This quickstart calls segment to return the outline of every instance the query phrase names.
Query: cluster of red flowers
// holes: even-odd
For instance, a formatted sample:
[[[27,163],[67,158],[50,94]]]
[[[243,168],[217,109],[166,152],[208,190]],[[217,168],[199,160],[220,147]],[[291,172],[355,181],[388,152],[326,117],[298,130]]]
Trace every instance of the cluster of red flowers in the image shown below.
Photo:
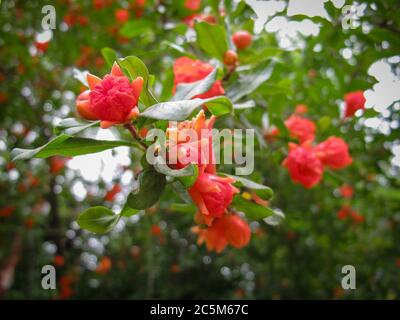
[[[329,168],[334,170],[343,169],[353,162],[348,150],[348,146],[344,140],[333,136],[316,145],[312,145],[315,138],[316,124],[300,115],[300,108],[303,113],[306,109],[304,105],[300,107],[296,108],[297,112],[285,121],[285,125],[289,131],[290,137],[298,140],[299,144],[289,142],[289,154],[282,164],[288,169],[291,179],[296,183],[301,183],[305,188],[310,188],[318,184],[322,179],[324,168]],[[275,131],[275,134],[280,132]]]
[[[178,148],[178,153],[192,157],[198,165],[199,173],[197,180],[188,191],[199,211],[196,215],[195,220],[198,225],[192,229],[199,237],[199,244],[205,242],[209,251],[221,252],[229,244],[237,248],[245,246],[250,241],[250,229],[247,223],[238,216],[229,212],[228,207],[232,202],[234,194],[240,191],[233,186],[234,178],[216,176],[216,169],[212,147],[212,137],[211,132],[215,120],[214,116],[207,120],[203,110],[192,120],[179,123],[177,128],[168,128],[169,143]],[[211,65],[200,61],[187,58],[179,58],[174,65],[174,85],[181,83],[189,83],[200,80],[207,76],[213,69]],[[195,142],[188,143],[179,140],[176,130],[195,130],[197,136],[203,139]],[[204,98],[216,96],[224,93],[221,81],[217,80],[208,91],[197,97]],[[207,150],[208,157],[204,154],[204,150]],[[182,166],[178,161],[178,168]]]
[[[203,227],[196,230],[199,235],[200,243],[205,240],[209,249],[220,252],[228,243],[235,247],[241,247],[247,244],[250,238],[250,227],[238,216],[233,215],[227,209],[238,191],[233,185],[234,180],[231,178],[221,177],[216,174],[211,132],[215,119],[214,115],[208,120],[203,109],[193,120],[181,122],[175,127],[168,128],[167,132],[169,148],[176,150],[179,155],[187,156],[190,160],[184,163],[179,162],[169,165],[173,168],[180,169],[191,163],[197,163],[199,171],[198,178],[188,192],[199,209],[196,220]],[[128,123],[139,116],[138,101],[144,80],[140,76],[132,82],[123,74],[119,66],[115,62],[110,73],[101,79],[91,74],[87,74],[89,89],[80,94],[76,104],[78,113],[87,120],[100,120],[101,128],[107,128],[113,125]],[[174,91],[179,83],[190,83],[201,80],[211,73],[214,67],[201,61],[184,57],[176,60],[174,64]],[[208,98],[221,95],[225,92],[220,80],[216,80],[208,91],[193,98]],[[193,141],[180,140],[179,130],[193,130],[200,139]],[[106,197],[109,201],[114,195],[117,190],[112,190]],[[204,136],[204,131],[209,133]]]

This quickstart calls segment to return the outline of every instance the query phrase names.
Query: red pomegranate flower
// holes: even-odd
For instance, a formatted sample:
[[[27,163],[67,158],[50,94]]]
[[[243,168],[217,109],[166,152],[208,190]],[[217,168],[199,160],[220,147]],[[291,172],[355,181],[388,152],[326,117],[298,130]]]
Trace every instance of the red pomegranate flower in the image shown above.
[[[358,110],[364,110],[365,108],[365,104],[366,100],[364,96],[363,91],[354,91],[356,92],[351,92],[346,94],[344,98],[345,102],[345,117],[349,117],[353,116],[356,112]]]
[[[137,106],[143,83],[143,77],[138,77],[131,83],[128,78],[124,76],[118,64],[114,63],[110,74],[101,79],[91,74],[87,74],[87,78],[90,90],[85,91],[79,95],[76,103],[78,113],[84,118],[88,120],[101,120],[100,124],[102,128],[107,128],[113,125],[126,123],[137,117],[139,113]]]
[[[212,130],[216,117],[214,116],[207,120],[204,112],[202,109],[196,117],[189,121],[180,122],[177,127],[171,127],[167,129],[168,143],[169,148],[168,159],[169,165],[170,167],[180,169],[186,166],[190,163],[198,164],[200,173],[205,172],[214,173],[216,172],[214,155],[212,147]],[[177,158],[172,161],[174,155]]]
[[[310,188],[314,186],[319,183],[322,178],[323,172],[323,166],[321,162],[316,155],[315,151],[308,144],[304,144],[299,146],[290,142],[289,147],[290,151],[287,157],[284,161],[283,164],[289,171],[290,176],[293,181],[302,184],[305,188]]]
[[[323,142],[319,144],[315,147],[315,151],[318,157],[324,165],[329,167],[332,169],[342,169],[346,167],[352,163],[352,159],[350,155],[348,150],[348,146],[345,141],[340,138],[332,136]]]
[[[208,74],[212,72],[213,68],[210,64],[203,62],[199,60],[194,60],[187,57],[181,57],[176,60],[173,67],[174,73],[174,86],[173,91],[175,94],[176,85],[183,83],[190,83],[198,81],[204,79]],[[220,80],[217,80],[208,91],[202,94],[196,96],[193,98],[201,98],[205,99],[224,94],[224,89]]]
[[[228,177],[226,178],[220,177],[214,174],[205,172],[200,174],[195,183],[188,191],[193,201],[197,206],[203,215],[209,215],[213,217],[219,217],[223,216],[227,208],[232,202],[234,194],[239,191],[232,185],[234,179]]]
[[[314,122],[312,121],[297,115],[291,115],[285,122],[285,124],[289,131],[291,137],[298,139],[300,143],[302,143],[306,141],[313,141],[315,136],[316,126]]]
[[[251,237],[251,233],[249,225],[237,215],[226,215],[220,218],[216,218],[210,227],[204,228],[195,227],[193,231],[198,234],[198,241],[199,245],[205,242],[208,250],[217,252],[218,253],[222,252],[228,244],[236,248],[241,248],[245,246],[249,243]]]

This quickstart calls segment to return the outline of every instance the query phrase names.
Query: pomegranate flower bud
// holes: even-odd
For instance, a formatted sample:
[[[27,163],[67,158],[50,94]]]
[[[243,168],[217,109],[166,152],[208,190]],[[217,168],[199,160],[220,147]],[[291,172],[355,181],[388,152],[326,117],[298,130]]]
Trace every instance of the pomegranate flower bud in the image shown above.
[[[283,164],[288,170],[291,178],[294,182],[302,184],[305,188],[310,188],[318,184],[322,177],[323,173],[323,166],[321,162],[316,155],[315,151],[310,147],[306,145],[298,146],[292,143],[288,146],[290,146],[290,151],[287,157],[284,161]]]
[[[251,45],[252,43],[252,36],[249,32],[242,30],[243,31],[238,31],[233,34],[232,39],[232,40],[234,44],[239,50],[244,49],[245,49]]]
[[[348,146],[345,141],[339,138],[335,137],[331,137],[316,146],[315,151],[318,157],[324,165],[329,167],[332,169],[341,169],[346,167],[352,163],[352,159],[350,155],[349,156]]]

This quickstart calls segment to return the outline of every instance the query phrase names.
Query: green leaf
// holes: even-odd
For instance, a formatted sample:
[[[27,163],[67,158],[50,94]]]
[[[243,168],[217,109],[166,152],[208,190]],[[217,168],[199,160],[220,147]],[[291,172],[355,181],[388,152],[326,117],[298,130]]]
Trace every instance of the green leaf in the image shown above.
[[[400,190],[392,188],[388,188],[378,187],[373,193],[375,197],[379,199],[395,201],[400,202]]]
[[[116,62],[118,59],[118,57],[116,53],[113,49],[106,47],[102,49],[101,48],[101,52],[103,56],[109,67],[112,67],[115,61]]]
[[[191,167],[192,169],[192,174],[187,176],[182,176],[178,178],[183,185],[187,188],[190,188],[197,180],[199,173],[198,165],[194,164],[191,164],[185,168]]]
[[[233,109],[238,110],[243,109],[247,109],[252,108],[256,106],[256,104],[254,100],[250,100],[242,103],[233,104]]]
[[[197,42],[199,47],[206,53],[212,57],[218,58],[221,61],[223,61],[224,53],[229,49],[226,31],[222,25],[210,24],[206,22],[197,22],[194,27],[197,37]]]
[[[90,122],[79,119],[73,118],[65,118],[67,119],[63,119],[60,123],[58,123],[54,130],[55,134],[59,135],[57,134],[63,133],[71,136],[76,134],[90,127],[96,126],[98,125],[100,121]]]
[[[131,38],[142,35],[143,33],[147,32],[153,28],[153,23],[149,20],[145,20],[142,19],[138,20],[131,20],[123,25],[119,32],[121,36],[128,38]]]
[[[155,161],[154,168],[156,171],[165,175],[173,177],[178,177],[191,176],[195,174],[195,169],[194,169],[192,164],[190,164],[185,167],[181,169],[174,169],[170,168],[167,164],[163,163],[161,157],[157,157]]]
[[[113,214],[113,211],[105,207],[99,206],[93,207],[88,209],[79,215],[77,222],[81,228],[96,233],[105,233],[110,231],[115,225],[119,221],[120,215]]]
[[[173,98],[174,101],[181,100],[188,100],[200,94],[207,92],[212,86],[216,80],[218,71],[218,69],[214,67],[213,71],[208,74],[204,79],[190,83],[184,83],[178,84],[176,88],[176,92]]]
[[[272,226],[276,226],[280,225],[285,218],[285,214],[280,211],[276,210],[274,210],[274,214],[273,215],[268,217],[264,219],[264,222]]]
[[[277,57],[283,53],[285,52],[285,50],[275,47],[266,47],[261,50],[261,51],[256,53],[252,51],[249,51],[248,54],[243,57],[241,57],[241,65],[248,64],[260,63],[260,61],[265,61],[263,60],[269,59],[273,57]]]
[[[179,180],[176,180],[169,184],[176,194],[187,204],[193,204],[193,203],[185,185]]]
[[[192,59],[196,59],[197,57],[193,54],[184,49],[183,47],[171,42],[167,41],[163,41],[163,43],[161,44],[165,45],[170,48],[177,52],[181,55],[183,55],[192,58]]]
[[[162,120],[181,121],[186,119],[198,108],[204,105],[208,108],[211,113],[217,116],[220,116],[231,112],[232,108],[232,105],[229,99],[223,96],[218,96],[213,98],[205,99],[200,99],[198,98],[190,100],[173,101],[160,103],[154,105],[148,108],[140,114],[142,115],[140,116],[155,119]]]
[[[169,207],[172,211],[186,214],[195,214],[197,210],[197,208],[192,204],[174,203],[172,204]]]
[[[130,217],[140,212],[141,210],[131,208],[128,204],[125,204],[123,208],[120,213],[120,216],[126,217]]]
[[[223,96],[219,96],[215,97],[204,100],[204,104],[211,113],[216,116],[220,116],[231,113],[233,108],[232,103],[227,97]]]
[[[225,175],[235,179],[235,183],[234,184],[238,186],[242,186],[248,189],[250,189],[254,191],[258,196],[265,200],[268,200],[272,198],[273,194],[273,190],[265,185],[259,184],[255,182],[245,178],[238,176],[226,174],[222,174]]]
[[[122,146],[126,146],[137,147],[137,144],[133,142],[119,141],[97,140],[84,138],[72,137],[62,134],[41,147],[34,149],[21,149],[17,148],[12,151],[13,160],[29,159],[33,157],[40,158],[45,158],[57,155],[62,156],[69,157],[100,152],[109,149]]]
[[[277,116],[272,116],[271,123],[276,126],[279,130],[280,136],[288,138],[289,136],[289,131],[286,126],[282,119]]]
[[[148,208],[152,206],[158,201],[162,194],[164,190],[166,184],[166,180],[164,175],[157,172],[151,169],[152,170],[146,170],[141,173],[139,177],[139,187],[131,193],[128,197],[127,202],[128,206],[134,209],[144,209]]]
[[[326,131],[331,125],[331,118],[328,116],[322,116],[318,121],[318,126],[321,131]]]
[[[140,75],[144,80],[143,88],[140,97],[140,101],[147,107],[152,105],[158,102],[156,98],[153,95],[149,88],[149,72],[146,66],[141,59],[135,56],[129,56],[118,60],[119,65],[123,68],[127,70],[131,80],[135,79]]]
[[[271,77],[275,63],[271,60],[259,67],[254,70],[252,68],[252,74],[242,75],[239,79],[227,92],[228,92],[227,96],[234,102],[238,101],[241,98],[251,93],[257,89],[261,85]]]
[[[263,206],[251,201],[247,200],[240,195],[236,195],[233,200],[231,205],[239,211],[243,212],[249,219],[256,220],[260,220],[273,215],[274,211],[271,209],[267,207]]]

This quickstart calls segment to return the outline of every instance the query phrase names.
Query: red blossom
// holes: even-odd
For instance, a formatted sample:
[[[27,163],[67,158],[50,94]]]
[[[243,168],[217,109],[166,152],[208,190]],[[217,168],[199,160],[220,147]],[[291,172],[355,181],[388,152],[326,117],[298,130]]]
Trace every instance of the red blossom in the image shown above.
[[[289,131],[291,137],[298,139],[300,143],[302,143],[308,141],[313,141],[315,136],[316,126],[314,122],[312,121],[297,115],[291,115],[285,122],[285,124]]]
[[[233,195],[239,191],[232,185],[235,179],[229,178],[218,177],[217,175],[204,172],[197,179],[195,183],[188,191],[195,204],[196,204],[202,214],[211,216],[212,217],[222,217],[226,211],[227,208],[231,203],[233,199]]]
[[[193,231],[198,234],[198,243],[201,244],[205,242],[208,250],[217,252],[218,253],[222,252],[228,244],[236,248],[241,248],[247,245],[250,241],[251,233],[249,225],[237,215],[227,215],[215,219],[210,227],[204,228],[195,227]]]
[[[290,176],[293,181],[302,184],[305,188],[310,188],[314,186],[319,183],[322,178],[323,172],[323,166],[321,162],[316,155],[315,151],[308,145],[301,145],[301,146],[291,143],[289,145],[290,150],[288,155],[283,164],[289,171]]]
[[[328,166],[332,169],[342,169],[348,166],[352,163],[352,159],[349,153],[348,146],[346,142],[340,138],[332,136],[323,142],[319,144],[315,147],[315,151],[319,159],[320,159],[324,166]]]
[[[144,78],[138,77],[131,83],[127,77],[123,75],[122,71],[118,65],[114,63],[111,73],[101,79],[89,73],[87,77],[90,90],[84,92],[79,95],[76,103],[78,113],[84,118],[88,120],[101,120],[100,124],[102,128],[107,128],[116,124],[122,124],[130,121],[138,116],[139,112],[137,105],[142,87]]]

